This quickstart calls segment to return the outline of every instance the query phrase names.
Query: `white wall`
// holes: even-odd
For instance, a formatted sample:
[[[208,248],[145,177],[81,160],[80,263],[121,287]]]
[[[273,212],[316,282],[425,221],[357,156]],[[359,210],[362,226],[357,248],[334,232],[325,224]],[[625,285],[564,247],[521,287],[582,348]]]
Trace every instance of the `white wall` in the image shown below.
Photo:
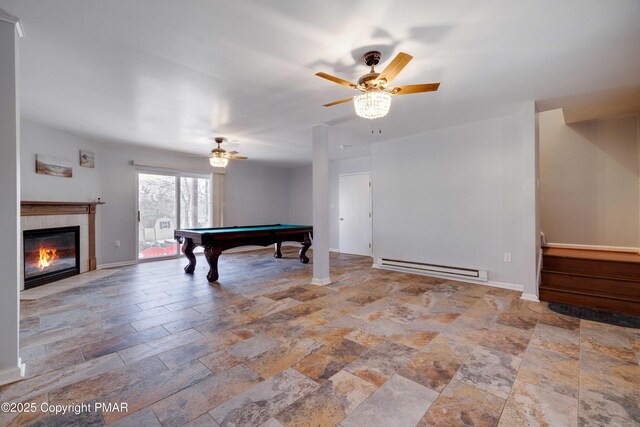
[[[640,244],[639,218],[640,174],[638,143],[638,115],[611,119],[596,120],[565,126],[562,110],[558,109],[540,113],[541,161],[541,192],[542,226],[547,242],[555,243],[639,248]]]
[[[111,143],[77,135],[27,120],[22,120],[23,143],[21,152],[22,200],[80,201],[95,200],[99,197],[107,204],[98,206],[96,224],[96,243],[97,263],[101,265],[136,260],[136,193],[135,182],[136,168],[130,164],[132,160],[198,173],[207,174],[213,172],[207,159],[173,152],[142,147]],[[248,161],[244,163],[233,162],[227,169],[225,180],[225,223],[229,225],[286,222],[288,215],[288,170],[264,166]],[[62,178],[35,174],[35,153],[72,159],[74,165],[72,178]],[[81,147],[95,152],[96,169],[81,168],[78,164],[78,152]],[[115,240],[120,240],[122,246],[115,248]]]
[[[330,239],[329,246],[332,250],[339,250],[339,178],[340,174],[345,174],[371,171],[371,156],[367,156],[357,158],[341,160],[331,161],[329,165],[329,195],[330,199],[329,212],[330,219],[329,228]],[[299,167],[291,170],[289,177],[289,197],[290,201],[289,216],[290,223],[311,224],[312,220],[311,202],[312,190],[312,170],[310,165]]]
[[[94,201],[101,196],[102,188],[101,176],[107,164],[101,152],[96,154],[96,169],[79,167],[79,149],[95,150],[100,145],[96,142],[80,136],[41,125],[23,118],[21,124],[24,143],[21,149],[21,175],[22,199],[32,201]],[[73,167],[73,174],[72,178],[56,177],[35,173],[35,154],[54,156],[71,160]]]
[[[227,168],[225,179],[225,196],[224,225],[243,225],[287,223],[289,215],[289,173],[288,169],[272,167],[248,162],[232,161]]]
[[[536,295],[535,270],[535,186],[535,121],[533,103],[513,108],[510,115],[453,128],[435,131],[374,145],[372,149],[374,235],[374,256],[388,258],[488,270],[490,281],[521,285],[526,293]],[[505,252],[511,253],[512,261],[506,264],[502,258]]]
[[[2,273],[0,283],[0,385],[18,380],[25,372],[18,356],[19,304],[19,231],[20,170],[18,160],[20,145],[19,113],[18,46],[15,24],[9,17],[1,17],[0,22],[0,194],[2,198],[0,205],[0,226],[5,237],[4,248],[0,257],[0,269]]]
[[[312,224],[312,169],[311,165],[306,165],[289,170],[289,222],[293,224],[301,224],[303,225]]]
[[[536,247],[536,287],[540,284],[541,280],[542,261],[542,242],[543,244],[542,235],[543,231],[542,226],[540,175],[540,113],[536,110],[535,117],[535,176],[536,180],[535,185],[535,224],[536,222],[535,238],[537,242]]]

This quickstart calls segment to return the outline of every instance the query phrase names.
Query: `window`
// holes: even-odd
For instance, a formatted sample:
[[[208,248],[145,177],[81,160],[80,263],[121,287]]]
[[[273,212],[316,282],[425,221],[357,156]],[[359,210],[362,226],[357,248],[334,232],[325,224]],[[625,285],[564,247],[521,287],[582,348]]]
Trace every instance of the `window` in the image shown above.
[[[180,218],[180,228],[202,228],[211,226],[210,219],[211,206],[210,187],[210,178],[184,177],[180,178],[180,207],[181,211]]]

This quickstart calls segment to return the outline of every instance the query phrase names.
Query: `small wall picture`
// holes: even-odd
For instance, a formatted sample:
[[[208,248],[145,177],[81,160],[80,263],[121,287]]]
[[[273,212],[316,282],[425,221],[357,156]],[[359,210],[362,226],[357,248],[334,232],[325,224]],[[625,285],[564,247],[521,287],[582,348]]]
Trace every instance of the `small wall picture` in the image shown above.
[[[44,155],[36,154],[35,158],[36,160],[36,173],[62,177],[72,177],[72,165],[70,160],[57,158]]]
[[[80,166],[83,167],[89,168],[93,168],[95,167],[94,158],[94,153],[90,151],[82,150],[81,149],[79,153],[80,155]]]

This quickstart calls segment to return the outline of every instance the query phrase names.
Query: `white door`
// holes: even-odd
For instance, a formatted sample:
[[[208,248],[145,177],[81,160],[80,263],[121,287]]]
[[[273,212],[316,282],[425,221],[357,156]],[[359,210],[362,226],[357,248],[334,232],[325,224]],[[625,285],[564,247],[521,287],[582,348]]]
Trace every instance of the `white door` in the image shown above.
[[[339,182],[339,236],[340,252],[344,253],[369,256],[371,255],[371,232],[372,228],[370,172],[365,173],[340,175]]]

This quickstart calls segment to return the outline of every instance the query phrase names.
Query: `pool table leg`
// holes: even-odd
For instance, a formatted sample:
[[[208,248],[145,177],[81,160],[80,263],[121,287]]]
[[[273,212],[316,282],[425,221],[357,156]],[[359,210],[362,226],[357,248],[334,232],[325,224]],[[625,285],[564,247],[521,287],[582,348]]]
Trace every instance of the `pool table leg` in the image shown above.
[[[191,238],[184,238],[182,246],[182,251],[185,255],[189,261],[188,265],[184,267],[184,272],[191,274],[194,272],[196,265],[196,258],[193,252],[195,246]]]
[[[282,242],[276,242],[275,245],[275,250],[274,257],[277,258],[282,258],[282,251],[281,253]]]
[[[311,241],[308,235],[306,235],[301,247],[299,251],[299,258],[301,262],[305,264],[309,262],[309,258],[305,255],[307,251],[311,245]]]
[[[209,265],[210,269],[207,275],[208,282],[215,282],[219,279],[218,266],[218,259],[222,251],[218,248],[210,247],[205,247],[204,253],[207,261]]]

